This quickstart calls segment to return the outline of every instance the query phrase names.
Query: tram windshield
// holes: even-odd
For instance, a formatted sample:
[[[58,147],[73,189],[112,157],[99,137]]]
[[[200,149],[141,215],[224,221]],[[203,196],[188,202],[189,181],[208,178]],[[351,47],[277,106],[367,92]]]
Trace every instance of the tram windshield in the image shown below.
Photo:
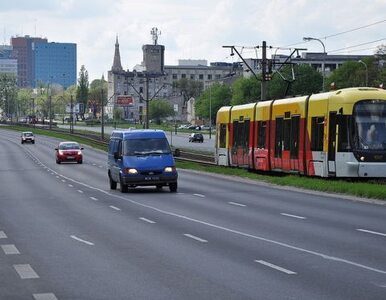
[[[357,137],[356,141],[357,149],[360,150],[386,150],[386,103],[383,101],[378,101],[375,100],[371,101],[365,101],[357,103],[354,108],[354,113],[356,128]]]

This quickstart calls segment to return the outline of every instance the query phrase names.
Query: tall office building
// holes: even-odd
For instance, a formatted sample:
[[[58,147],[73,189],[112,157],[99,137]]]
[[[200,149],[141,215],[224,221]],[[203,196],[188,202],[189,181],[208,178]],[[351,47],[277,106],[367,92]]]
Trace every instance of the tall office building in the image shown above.
[[[77,60],[77,48],[75,43],[58,43],[52,42],[50,43],[34,43],[33,47],[35,60],[35,70],[34,74],[36,85],[42,84],[60,84],[66,88],[72,85],[76,84],[76,72],[77,68],[76,64]]]
[[[23,37],[11,37],[11,46],[12,46],[17,59],[17,81],[19,87],[30,87],[35,86],[34,73],[34,67],[35,63],[34,61],[33,44],[38,42],[39,43],[47,43],[47,39],[43,38],[31,37],[27,35]]]
[[[11,75],[17,77],[17,60],[13,52],[12,46],[6,45],[2,45],[4,46],[0,46],[0,73],[3,73]]]

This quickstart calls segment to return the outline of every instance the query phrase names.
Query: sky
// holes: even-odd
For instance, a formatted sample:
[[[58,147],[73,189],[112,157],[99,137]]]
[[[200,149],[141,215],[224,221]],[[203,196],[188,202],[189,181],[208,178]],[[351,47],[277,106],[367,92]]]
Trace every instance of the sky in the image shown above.
[[[244,58],[261,58],[261,49],[255,48],[264,42],[273,47],[267,51],[268,58],[273,53],[288,55],[295,48],[307,49],[307,52],[323,52],[323,44],[328,54],[373,54],[378,46],[386,44],[386,0],[229,0],[34,0],[0,0],[0,43],[9,45],[11,37],[28,35],[47,38],[49,42],[77,43],[77,69],[84,65],[89,75],[89,81],[106,76],[112,65],[116,35],[119,40],[122,66],[126,70],[132,71],[135,66],[143,61],[142,44],[152,44],[151,29],[156,26],[161,33],[157,42],[165,46],[165,65],[177,65],[179,59],[204,59],[210,62],[236,62],[241,60],[237,55],[231,56],[230,50],[222,46],[235,46]],[[319,38],[321,42],[317,41],[304,42],[303,37]]]

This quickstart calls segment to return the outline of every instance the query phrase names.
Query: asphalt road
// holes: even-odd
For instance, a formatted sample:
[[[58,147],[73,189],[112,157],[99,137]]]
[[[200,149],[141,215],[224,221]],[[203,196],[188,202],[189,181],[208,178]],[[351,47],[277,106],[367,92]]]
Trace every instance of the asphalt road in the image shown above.
[[[49,137],[37,136],[36,144],[20,144],[19,133],[0,129],[0,299],[386,299],[386,206],[347,200],[341,198],[284,189],[190,171],[180,170],[178,193],[171,193],[165,188],[160,193],[153,188],[135,188],[127,194],[109,190],[106,167],[106,154],[85,146],[83,164],[55,164],[54,149],[57,142]]]

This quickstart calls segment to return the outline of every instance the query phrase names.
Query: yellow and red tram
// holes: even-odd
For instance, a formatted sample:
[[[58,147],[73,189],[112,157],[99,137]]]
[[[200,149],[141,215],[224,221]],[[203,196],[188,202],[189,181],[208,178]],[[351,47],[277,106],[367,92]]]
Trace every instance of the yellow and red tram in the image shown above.
[[[348,88],[335,91],[299,97],[265,101],[241,105],[223,107],[217,112],[216,127],[216,161],[218,165],[240,167],[263,171],[273,171],[302,174],[310,176],[333,177],[386,177],[386,90],[374,88]]]

